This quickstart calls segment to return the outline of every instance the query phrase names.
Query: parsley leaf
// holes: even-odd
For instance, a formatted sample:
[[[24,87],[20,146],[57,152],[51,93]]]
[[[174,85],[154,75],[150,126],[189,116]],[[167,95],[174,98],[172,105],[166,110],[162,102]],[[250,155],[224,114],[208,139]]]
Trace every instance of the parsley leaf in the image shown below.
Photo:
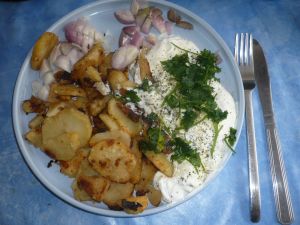
[[[120,100],[125,103],[132,102],[132,103],[136,103],[140,101],[141,100],[137,94],[134,90],[127,90],[125,94],[124,95],[120,97]]]
[[[198,116],[198,114],[193,110],[189,109],[185,111],[180,123],[181,127],[185,129],[186,131],[195,124],[195,121]]]
[[[149,80],[148,79],[144,79],[142,82],[142,84],[137,88],[144,91],[149,91],[151,87],[149,83]]]
[[[180,163],[186,160],[192,164],[195,168],[196,170],[201,166],[204,171],[205,171],[204,165],[202,163],[199,153],[188,144],[182,139],[177,137],[169,143],[172,147],[173,151],[174,154],[171,156],[171,160],[174,160]]]
[[[142,140],[139,142],[139,146],[142,151],[145,151],[150,150],[155,152],[158,153],[163,151],[165,147],[165,135],[163,131],[158,127],[151,128],[153,127],[149,128],[147,133],[148,139],[146,140]]]
[[[237,130],[231,127],[230,126],[229,135],[226,135],[223,140],[224,140],[224,141],[231,151],[232,150],[234,152],[235,152],[233,148],[233,146],[236,141],[236,136]]]

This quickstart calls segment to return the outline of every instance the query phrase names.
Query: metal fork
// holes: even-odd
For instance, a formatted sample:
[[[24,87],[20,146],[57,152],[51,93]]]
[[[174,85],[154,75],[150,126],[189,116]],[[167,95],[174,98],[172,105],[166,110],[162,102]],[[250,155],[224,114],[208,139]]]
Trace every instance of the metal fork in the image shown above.
[[[257,156],[256,149],[256,143],[254,125],[253,119],[252,98],[252,91],[255,87],[254,65],[253,60],[253,43],[252,34],[242,34],[236,34],[235,39],[235,59],[239,67],[243,82],[245,97],[246,128],[247,132],[248,152],[249,179],[250,205],[250,216],[252,222],[258,222],[260,219],[260,190],[258,168]]]

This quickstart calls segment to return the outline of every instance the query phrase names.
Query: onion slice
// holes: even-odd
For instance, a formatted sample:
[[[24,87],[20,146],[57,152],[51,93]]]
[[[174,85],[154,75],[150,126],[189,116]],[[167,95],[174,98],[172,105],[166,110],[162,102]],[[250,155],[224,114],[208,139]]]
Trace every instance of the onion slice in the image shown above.
[[[152,23],[155,28],[161,33],[166,33],[165,21],[164,20],[162,16],[158,16],[154,18],[153,17]]]
[[[139,2],[136,0],[132,0],[130,10],[133,15],[136,16],[140,7]]]
[[[137,32],[141,30],[140,29],[138,26],[127,26],[122,29],[123,32],[131,37]]]
[[[137,47],[133,45],[128,45],[121,47],[113,54],[112,59],[112,67],[115,69],[122,70],[130,64],[137,58],[139,51]]]
[[[123,9],[115,12],[115,16],[118,21],[123,24],[131,24],[135,22],[135,20],[134,16],[131,11]]]
[[[144,38],[143,36],[140,32],[136,32],[132,38],[131,42],[130,43],[138,48],[140,48],[143,42]]]
[[[141,28],[141,31],[146,34],[147,34],[149,33],[152,26],[152,20],[150,16],[148,16],[145,20]]]

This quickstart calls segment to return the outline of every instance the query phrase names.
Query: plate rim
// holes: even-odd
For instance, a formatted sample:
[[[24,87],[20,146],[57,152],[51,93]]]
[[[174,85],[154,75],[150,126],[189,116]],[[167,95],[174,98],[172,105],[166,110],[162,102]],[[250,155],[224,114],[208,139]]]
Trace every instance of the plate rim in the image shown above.
[[[139,214],[127,214],[121,211],[115,211],[108,209],[104,209],[91,206],[78,201],[74,198],[63,192],[54,185],[49,182],[37,168],[31,158],[25,145],[24,137],[19,128],[18,122],[20,119],[18,112],[19,106],[19,93],[21,90],[20,85],[26,69],[26,63],[31,56],[32,46],[26,56],[23,62],[14,87],[13,96],[12,112],[13,118],[13,126],[14,132],[20,152],[30,170],[43,186],[62,200],[67,203],[75,207],[91,213],[112,217],[140,217],[154,214],[165,211],[183,203],[186,202],[199,193],[210,183],[217,177],[227,164],[231,156],[231,152],[227,157],[222,163],[222,164],[212,176],[208,177],[204,185],[197,188],[188,194],[184,199],[158,207],[150,208]],[[240,110],[238,111],[237,118],[241,118],[237,122],[237,140],[234,146],[235,149],[240,136],[244,119],[244,112],[245,108],[243,87],[240,72],[232,54],[232,53],[224,40],[214,29],[214,28],[203,19],[191,11],[183,7],[171,2],[156,0],[149,0],[149,3],[161,4],[168,7],[171,7],[191,17],[215,38],[226,54],[234,71],[234,73],[238,75],[237,81],[239,92],[239,99],[237,99],[240,105]],[[45,31],[52,31],[58,26],[71,18],[75,15],[90,9],[99,5],[114,2],[126,2],[121,0],[102,0],[86,4],[75,9],[59,19]]]

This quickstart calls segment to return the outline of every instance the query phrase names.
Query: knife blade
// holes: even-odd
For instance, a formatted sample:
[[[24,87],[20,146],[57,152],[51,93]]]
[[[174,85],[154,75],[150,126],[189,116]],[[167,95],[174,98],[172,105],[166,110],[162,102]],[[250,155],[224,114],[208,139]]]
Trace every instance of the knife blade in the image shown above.
[[[274,194],[278,220],[282,224],[291,224],[294,220],[294,214],[287,181],[284,163],[283,159],[279,140],[273,112],[270,80],[268,71],[267,64],[262,48],[257,40],[253,39],[254,68],[255,72],[255,78],[263,111],[264,120],[266,132],[268,143],[268,150],[272,177],[273,187]]]

